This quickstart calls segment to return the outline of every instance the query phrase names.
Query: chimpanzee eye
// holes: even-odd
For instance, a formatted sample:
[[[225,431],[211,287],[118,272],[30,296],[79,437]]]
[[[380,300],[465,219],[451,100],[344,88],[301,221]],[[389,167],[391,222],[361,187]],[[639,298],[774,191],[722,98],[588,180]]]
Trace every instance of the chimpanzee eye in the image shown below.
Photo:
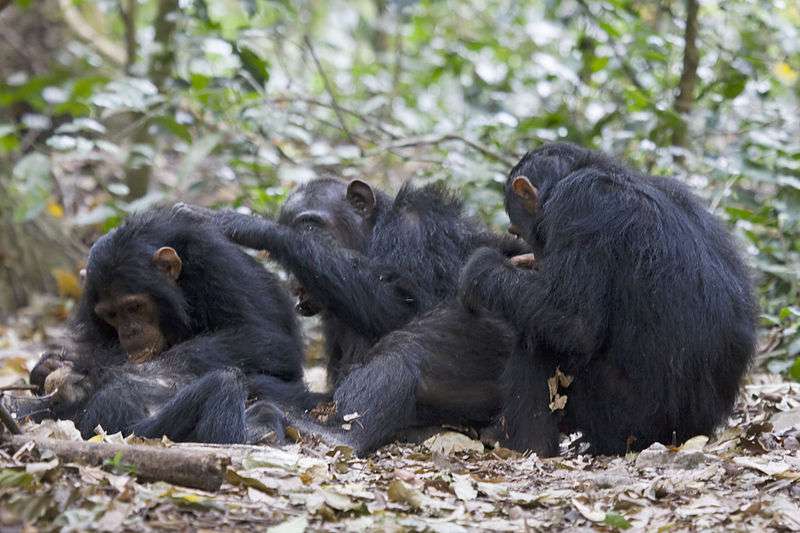
[[[320,218],[316,216],[312,215],[302,215],[295,220],[295,226],[299,228],[302,231],[315,231],[321,229],[325,227],[324,221]]]

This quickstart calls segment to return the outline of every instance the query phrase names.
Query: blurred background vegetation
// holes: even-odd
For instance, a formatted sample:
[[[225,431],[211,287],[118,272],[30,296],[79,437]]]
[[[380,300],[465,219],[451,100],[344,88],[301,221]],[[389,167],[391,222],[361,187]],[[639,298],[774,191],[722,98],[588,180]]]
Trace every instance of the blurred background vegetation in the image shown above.
[[[505,223],[500,194],[504,174],[525,151],[547,141],[566,140],[614,153],[650,173],[675,175],[693,186],[714,212],[728,221],[748,253],[761,289],[764,333],[758,364],[800,379],[800,107],[800,7],[793,0],[492,0],[468,1],[360,0],[351,1],[189,0],[0,0],[0,317],[11,316],[40,291],[58,291],[66,303],[79,292],[76,273],[90,241],[137,208],[178,198],[208,205],[244,205],[258,212],[272,214],[293,185],[317,176],[362,177],[394,190],[404,179],[443,180],[462,191],[474,213],[501,229]]]

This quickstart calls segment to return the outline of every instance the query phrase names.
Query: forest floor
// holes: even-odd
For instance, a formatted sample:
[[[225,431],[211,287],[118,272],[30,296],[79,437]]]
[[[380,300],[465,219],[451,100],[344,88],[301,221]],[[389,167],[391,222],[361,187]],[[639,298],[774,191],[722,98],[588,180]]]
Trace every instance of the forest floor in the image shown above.
[[[129,466],[112,460],[102,467],[63,462],[44,449],[28,445],[17,451],[0,445],[0,529],[84,530],[88,528],[112,531],[187,530],[300,532],[306,530],[405,530],[454,531],[477,530],[510,531],[578,529],[670,531],[719,529],[756,530],[800,530],[800,384],[780,381],[774,374],[753,372],[726,428],[711,440],[699,436],[678,447],[652,446],[643,452],[622,457],[594,457],[567,451],[560,457],[548,459],[520,455],[503,449],[490,449],[460,433],[444,432],[419,445],[388,445],[365,459],[354,457],[346,447],[332,448],[312,440],[279,448],[262,446],[206,447],[211,452],[232,458],[223,484],[217,492],[204,492],[159,482],[139,482]],[[63,334],[63,326],[48,324],[38,312],[18,317],[13,325],[0,328],[0,388],[21,382],[44,348]],[[78,440],[69,425],[44,422],[41,426],[26,425],[24,431]],[[121,442],[121,436],[106,436],[108,442]],[[183,449],[170,443],[156,442],[150,444]]]

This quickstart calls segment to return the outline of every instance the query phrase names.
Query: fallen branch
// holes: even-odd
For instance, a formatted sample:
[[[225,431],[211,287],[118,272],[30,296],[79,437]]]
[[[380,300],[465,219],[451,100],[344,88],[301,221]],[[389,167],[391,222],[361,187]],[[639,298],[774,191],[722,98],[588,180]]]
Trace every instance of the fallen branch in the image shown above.
[[[15,435],[20,435],[21,431],[16,421],[13,417],[4,406],[0,402],[0,421],[11,433]]]
[[[217,491],[222,484],[230,458],[220,455],[152,446],[84,442],[31,437],[26,435],[12,435],[3,442],[17,449],[30,442],[34,442],[38,448],[50,450],[62,461],[73,462],[95,466],[101,466],[106,461],[117,461],[134,467],[137,477],[144,481],[163,481],[176,485],[208,491]]]
[[[0,393],[10,391],[34,391],[38,388],[34,385],[11,385],[7,386],[0,387]]]

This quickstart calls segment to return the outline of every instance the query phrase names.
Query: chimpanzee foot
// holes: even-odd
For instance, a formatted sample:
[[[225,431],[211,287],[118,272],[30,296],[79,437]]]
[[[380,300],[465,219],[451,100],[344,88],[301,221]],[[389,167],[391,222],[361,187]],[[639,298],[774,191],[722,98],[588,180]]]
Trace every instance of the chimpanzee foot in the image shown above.
[[[245,410],[246,430],[246,442],[249,444],[275,444],[280,445],[286,443],[285,432],[285,416],[281,409],[274,404],[265,400],[261,400],[253,404]]]

